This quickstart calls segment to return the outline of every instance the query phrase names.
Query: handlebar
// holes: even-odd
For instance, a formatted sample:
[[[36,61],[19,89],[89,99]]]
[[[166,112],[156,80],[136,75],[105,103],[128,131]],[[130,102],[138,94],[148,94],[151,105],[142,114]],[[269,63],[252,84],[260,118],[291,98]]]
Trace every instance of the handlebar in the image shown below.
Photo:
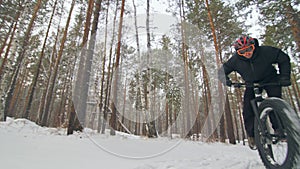
[[[231,87],[232,86],[236,88],[240,88],[244,86],[247,87],[255,87],[253,88],[257,87],[261,87],[272,86],[280,86],[282,85],[278,82],[266,83],[259,84],[261,83],[247,83],[233,82],[235,83],[231,83]]]

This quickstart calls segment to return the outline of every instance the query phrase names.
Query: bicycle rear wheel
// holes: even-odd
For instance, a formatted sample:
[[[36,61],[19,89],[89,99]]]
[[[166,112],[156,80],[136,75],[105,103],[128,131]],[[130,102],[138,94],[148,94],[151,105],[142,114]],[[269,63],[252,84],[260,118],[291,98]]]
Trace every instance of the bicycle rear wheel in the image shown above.
[[[260,104],[258,108],[259,114],[259,119],[262,125],[263,126],[259,126],[258,118],[256,118],[254,127],[255,141],[261,158],[266,168],[271,169],[300,169],[300,148],[299,144],[300,140],[300,121],[298,116],[292,108],[283,100],[279,98],[267,98]],[[274,121],[278,121],[276,127],[274,125]]]

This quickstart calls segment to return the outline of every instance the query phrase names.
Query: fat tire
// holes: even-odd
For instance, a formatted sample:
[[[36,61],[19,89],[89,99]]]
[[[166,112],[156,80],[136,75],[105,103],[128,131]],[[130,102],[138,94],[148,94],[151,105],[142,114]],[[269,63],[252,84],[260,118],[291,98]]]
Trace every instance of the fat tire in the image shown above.
[[[254,129],[255,141],[257,145],[258,151],[261,159],[267,169],[300,169],[300,120],[298,115],[291,107],[287,102],[279,98],[270,97],[265,99],[258,107],[259,116],[264,111],[271,108],[280,120],[286,131],[287,137],[287,157],[281,165],[273,164],[269,161],[267,157],[267,153],[263,147],[260,141],[262,137],[260,133],[257,118],[255,118],[254,125]]]

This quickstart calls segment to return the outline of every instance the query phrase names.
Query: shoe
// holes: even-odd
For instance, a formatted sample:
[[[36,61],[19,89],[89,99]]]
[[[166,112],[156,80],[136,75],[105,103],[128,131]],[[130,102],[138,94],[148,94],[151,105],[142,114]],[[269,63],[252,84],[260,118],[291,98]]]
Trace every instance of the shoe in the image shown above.
[[[257,148],[254,137],[248,137],[248,144],[250,148],[250,149],[255,150],[257,150]]]

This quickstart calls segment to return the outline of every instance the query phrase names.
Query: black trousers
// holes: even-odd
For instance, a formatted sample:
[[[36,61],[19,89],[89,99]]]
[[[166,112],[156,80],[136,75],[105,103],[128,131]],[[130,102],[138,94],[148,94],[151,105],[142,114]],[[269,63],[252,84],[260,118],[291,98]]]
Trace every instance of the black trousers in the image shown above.
[[[244,94],[243,107],[243,115],[245,128],[247,133],[249,137],[254,137],[254,122],[255,116],[253,111],[251,105],[250,101],[255,98],[255,95],[252,87],[247,87]],[[281,86],[267,86],[263,88],[267,93],[268,97],[277,97],[281,98],[282,95],[281,94],[282,89]],[[276,121],[273,122],[273,119],[272,121],[273,125],[273,127],[276,126]],[[272,119],[272,116],[271,118]]]

